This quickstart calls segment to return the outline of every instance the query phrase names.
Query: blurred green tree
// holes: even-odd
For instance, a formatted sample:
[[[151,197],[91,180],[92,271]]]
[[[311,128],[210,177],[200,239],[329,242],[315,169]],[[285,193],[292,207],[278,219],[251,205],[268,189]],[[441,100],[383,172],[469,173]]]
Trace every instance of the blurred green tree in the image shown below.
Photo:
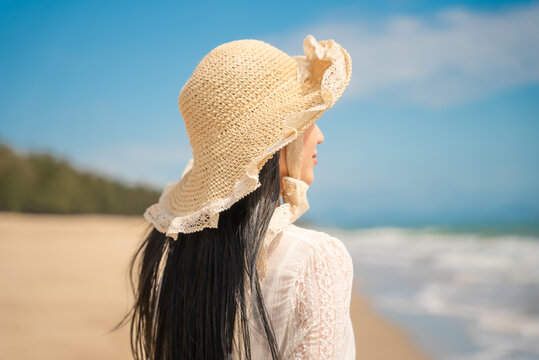
[[[65,160],[59,159],[45,153],[32,153],[25,155],[19,155],[7,145],[0,143],[0,211],[28,212],[37,213],[93,213],[139,215],[150,205],[158,200],[160,192],[146,185],[137,185],[131,186],[87,172],[77,170]]]

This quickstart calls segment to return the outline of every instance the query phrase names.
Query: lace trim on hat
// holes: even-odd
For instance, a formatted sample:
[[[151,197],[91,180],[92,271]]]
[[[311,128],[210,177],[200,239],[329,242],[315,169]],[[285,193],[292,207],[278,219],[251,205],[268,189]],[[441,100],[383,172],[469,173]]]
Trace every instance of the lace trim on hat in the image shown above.
[[[307,84],[321,74],[312,74],[311,67],[315,62],[327,62],[328,66],[324,72],[320,81],[320,91],[325,102],[301,112],[290,114],[284,119],[284,125],[289,131],[290,135],[271,146],[264,154],[256,158],[247,166],[245,175],[236,182],[233,192],[229,197],[216,201],[193,213],[179,216],[168,209],[166,199],[171,190],[179,181],[166,185],[157,203],[147,208],[144,214],[144,218],[155,226],[157,230],[177,240],[178,233],[189,233],[199,231],[205,228],[218,228],[219,212],[229,208],[239,200],[260,186],[258,175],[258,164],[264,159],[270,156],[297,138],[300,129],[319,112],[329,108],[335,103],[349,81],[351,64],[347,62],[344,49],[339,46],[332,40],[317,42],[312,35],[308,35],[305,39],[303,44],[305,56],[294,56],[298,64],[297,81]],[[193,165],[193,160],[190,160],[182,174],[182,178],[190,171]],[[288,221],[293,217],[289,215],[275,215],[282,216]],[[302,186],[295,186],[296,191],[304,190]],[[301,212],[294,210],[296,214]],[[300,216],[295,217],[292,222]]]
[[[245,176],[236,183],[233,192],[231,196],[213,203],[194,213],[183,216],[178,216],[169,210],[167,204],[167,197],[176,184],[178,184],[181,180],[166,185],[157,203],[147,208],[144,214],[145,219],[152,223],[159,231],[177,240],[178,233],[189,233],[203,230],[205,228],[218,228],[219,213],[229,208],[235,203],[260,186],[258,175],[258,163],[268,156],[274,153],[285,146],[297,136],[297,129],[291,128],[296,134],[278,142],[262,155],[253,160],[249,166]],[[182,178],[190,172],[194,162],[192,158],[183,171]]]

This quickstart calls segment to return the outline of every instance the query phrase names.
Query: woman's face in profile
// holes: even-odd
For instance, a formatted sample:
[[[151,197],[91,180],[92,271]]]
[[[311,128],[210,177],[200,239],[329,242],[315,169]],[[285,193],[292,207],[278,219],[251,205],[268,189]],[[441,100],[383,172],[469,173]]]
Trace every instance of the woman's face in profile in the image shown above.
[[[301,180],[310,185],[314,179],[313,167],[318,163],[316,157],[317,153],[316,146],[324,141],[324,137],[319,127],[314,122],[310,127],[305,130],[303,137],[303,153],[301,175]],[[284,153],[281,152],[280,162],[281,176],[285,176],[288,175],[288,170],[286,167],[286,163]]]
[[[316,158],[317,152],[316,146],[324,141],[324,137],[319,127],[314,123],[305,131],[303,139],[303,155],[302,164],[301,179],[305,182],[310,185],[314,179],[313,167],[318,163]]]

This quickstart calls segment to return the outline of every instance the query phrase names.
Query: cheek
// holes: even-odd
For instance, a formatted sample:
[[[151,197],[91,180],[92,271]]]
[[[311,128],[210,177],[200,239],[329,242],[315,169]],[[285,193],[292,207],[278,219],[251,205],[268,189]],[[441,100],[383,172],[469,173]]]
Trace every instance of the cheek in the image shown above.
[[[315,153],[316,142],[312,141],[309,142],[304,144],[303,151],[303,159],[304,163],[308,163],[309,164],[313,163],[313,156]]]
[[[301,180],[302,180],[309,185],[312,183],[314,176],[313,167],[314,169],[314,163],[313,159],[310,159],[304,163],[302,167]]]
[[[314,148],[309,148],[311,149],[304,149],[302,164],[302,175],[305,174],[305,176],[312,176],[313,169],[315,165],[315,159],[313,159],[314,152]]]
[[[302,172],[308,171],[314,164],[314,162],[312,156],[312,151],[309,150],[304,148],[303,151],[302,168]]]

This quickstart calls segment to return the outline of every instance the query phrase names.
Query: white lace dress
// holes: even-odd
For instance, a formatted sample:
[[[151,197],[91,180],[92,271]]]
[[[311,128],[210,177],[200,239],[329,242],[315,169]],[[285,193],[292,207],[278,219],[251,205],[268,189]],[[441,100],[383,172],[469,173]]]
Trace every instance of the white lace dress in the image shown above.
[[[274,237],[268,249],[266,262],[267,271],[262,283],[262,289],[268,314],[273,326],[282,359],[355,359],[355,346],[353,330],[350,315],[350,305],[353,271],[352,259],[341,241],[323,232],[305,229],[292,224],[288,226]],[[259,319],[255,318],[251,334],[252,359],[272,359]]]

